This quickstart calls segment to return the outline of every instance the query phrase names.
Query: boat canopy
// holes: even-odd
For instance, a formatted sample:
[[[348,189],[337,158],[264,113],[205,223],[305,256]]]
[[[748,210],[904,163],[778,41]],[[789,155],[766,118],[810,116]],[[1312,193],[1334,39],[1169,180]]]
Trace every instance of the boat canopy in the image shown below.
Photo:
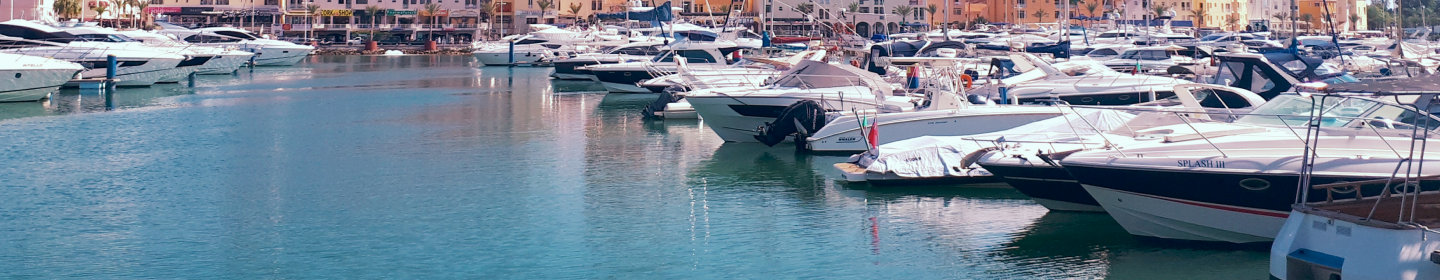
[[[1116,110],[1077,108],[1066,108],[1056,107],[1057,111],[1069,113],[998,132],[964,136],[925,136],[894,142],[880,146],[877,153],[873,151],[859,155],[859,165],[864,166],[868,171],[882,174],[890,172],[902,177],[967,176],[974,159],[968,160],[973,154],[978,159],[976,152],[992,146],[997,142],[1017,141],[1052,142],[1074,142],[1085,141],[1080,137],[1123,128],[1126,122],[1134,119],[1136,115]]]
[[[833,64],[812,60],[803,60],[769,84],[783,87],[814,88],[839,87],[861,85],[870,87],[887,94],[893,91],[894,87],[879,75],[851,66],[843,64]]]

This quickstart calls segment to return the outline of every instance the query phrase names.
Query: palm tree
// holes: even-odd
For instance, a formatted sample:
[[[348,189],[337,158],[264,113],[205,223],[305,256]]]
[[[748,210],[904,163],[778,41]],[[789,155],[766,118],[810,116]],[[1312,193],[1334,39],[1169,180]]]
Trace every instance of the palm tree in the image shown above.
[[[540,8],[541,14],[541,20],[543,24],[543,21],[545,12],[556,3],[550,0],[540,0],[535,3]]]
[[[108,5],[102,5],[98,4],[94,7],[90,9],[96,12],[96,14],[95,18],[98,22],[100,20],[102,15],[107,11],[108,7]]]
[[[1310,28],[1314,28],[1315,24],[1311,22],[1314,18],[1313,14],[1305,13],[1299,16],[1300,20],[1310,24]]]
[[[426,11],[428,16],[431,20],[432,28],[428,28],[427,37],[428,41],[435,41],[433,35],[434,25],[439,24],[436,22],[438,18],[437,14],[441,7],[438,3],[429,3],[424,6],[425,11]],[[542,0],[547,1],[549,0]],[[543,9],[542,12],[543,15]]]
[[[814,4],[808,3],[802,3],[795,6],[794,10],[803,14],[807,17],[807,22],[811,23],[812,31],[815,31],[814,23],[812,15],[815,7]]]
[[[906,18],[912,13],[913,8],[909,6],[899,6],[892,9],[892,13],[900,16],[902,27],[906,22]]]
[[[928,19],[932,22],[936,20],[935,14],[937,13],[938,9],[937,5],[935,4],[929,4],[924,10],[929,13],[930,18]]]
[[[305,6],[307,13],[307,18],[310,22],[310,27],[308,30],[309,35],[305,35],[307,40],[313,40],[313,36],[314,24],[316,21],[316,15],[318,11],[321,7],[316,4],[309,4]]]
[[[1349,21],[1351,25],[1351,30],[1357,30],[1358,28],[1358,22],[1360,19],[1357,13],[1351,13],[1349,16]]]
[[[149,5],[150,5],[148,1],[139,1],[135,8],[139,11],[139,20],[141,24],[148,24],[148,18],[149,14],[145,12]],[[138,29],[138,23],[137,26]]]
[[[1168,9],[1170,8],[1166,6],[1158,3],[1157,3],[1151,6],[1151,12],[1154,13],[1156,18],[1163,16]]]
[[[376,16],[380,14],[382,10],[379,6],[375,5],[370,5],[365,7],[366,14],[370,17],[371,21],[369,41],[375,41]]]
[[[574,18],[577,23],[579,19],[578,13],[583,10],[583,5],[577,2],[572,2],[568,7],[570,12]]]
[[[1197,28],[1203,26],[1205,15],[1204,11],[1200,9],[1193,9],[1190,11],[1193,22],[1194,20],[1194,24]]]
[[[74,16],[82,11],[82,8],[80,4],[80,0],[57,0],[52,3],[52,9],[63,18],[70,19],[74,18]]]
[[[1037,18],[1037,22],[1043,22],[1043,18],[1044,18],[1046,14],[1044,9],[1039,9],[1033,14],[1031,15]]]
[[[1225,18],[1228,27],[1229,27],[1233,30],[1237,30],[1236,26],[1238,25],[1239,19],[1233,15],[1230,15]]]
[[[1089,13],[1091,18],[1092,17],[1096,17],[1096,9],[1100,6],[1096,3],[1085,3],[1084,7]]]

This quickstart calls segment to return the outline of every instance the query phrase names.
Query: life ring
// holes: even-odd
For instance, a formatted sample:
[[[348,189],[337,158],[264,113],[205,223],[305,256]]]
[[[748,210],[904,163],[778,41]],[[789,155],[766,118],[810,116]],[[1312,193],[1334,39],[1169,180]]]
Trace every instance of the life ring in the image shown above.
[[[960,80],[964,82],[964,87],[968,89],[969,88],[973,87],[973,78],[967,74],[964,74],[960,75]]]
[[[859,60],[851,60],[850,63],[853,66],[858,68],[859,66],[860,68],[860,64]]]

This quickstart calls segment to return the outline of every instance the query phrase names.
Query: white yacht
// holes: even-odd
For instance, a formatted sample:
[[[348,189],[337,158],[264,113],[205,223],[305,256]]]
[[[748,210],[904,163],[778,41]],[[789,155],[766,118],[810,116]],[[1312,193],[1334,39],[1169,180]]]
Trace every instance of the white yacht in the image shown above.
[[[117,86],[149,86],[172,74],[180,63],[186,60],[185,56],[148,50],[132,50],[107,43],[86,42],[75,36],[52,27],[26,21],[13,20],[0,23],[0,52],[61,59],[79,64],[88,69],[81,74],[82,77],[103,77],[107,74],[108,56],[115,55],[117,62]]]
[[[73,27],[61,29],[65,32],[73,35],[89,44],[102,44],[107,47],[137,50],[150,50],[181,55],[187,57],[176,68],[166,73],[158,82],[165,83],[172,83],[184,80],[189,74],[204,71],[222,71],[227,74],[233,72],[246,62],[252,54],[247,52],[240,52],[232,53],[225,50],[211,47],[193,46],[188,44],[180,45],[172,45],[152,44],[133,39],[114,30],[106,28],[85,26],[87,27]]]
[[[0,65],[0,102],[18,102],[37,101],[45,98],[85,69],[81,65],[63,60],[33,56],[4,53],[0,53],[0,61],[7,62]]]
[[[938,183],[961,184],[1001,182],[1002,177],[976,164],[987,161],[996,161],[1007,164],[1016,160],[1039,165],[1046,154],[1055,154],[1057,159],[1076,150],[1108,147],[1112,145],[1132,143],[1127,138],[1111,135],[1119,131],[1132,135],[1130,130],[1151,127],[1158,123],[1168,124],[1183,123],[1177,119],[1167,120],[1171,113],[1191,113],[1208,111],[1204,108],[1223,108],[1228,112],[1235,108],[1247,108],[1264,100],[1242,89],[1200,84],[1184,84],[1174,86],[1175,95],[1164,100],[1132,106],[1115,106],[1104,109],[1051,106],[1039,107],[1057,114],[1047,119],[996,132],[950,136],[924,136],[890,143],[851,157],[848,161],[836,165],[849,181],[866,181],[878,185],[934,184]],[[1136,108],[1159,110],[1166,113],[1146,115],[1123,111]],[[1229,102],[1218,102],[1219,99],[1236,99]],[[1084,191],[1075,186],[1071,193]],[[1037,198],[1066,201],[1044,196]],[[887,131],[879,130],[878,135],[884,135]]]
[[[643,61],[648,60],[659,54],[664,44],[658,41],[642,41],[608,48],[600,53],[588,54],[578,54],[572,57],[557,58],[550,62],[554,69],[552,77],[563,80],[593,80],[595,76],[587,70],[578,67],[601,64],[612,64],[635,61]]]
[[[154,46],[163,46],[182,47],[187,50],[199,53],[213,54],[215,57],[201,65],[196,73],[204,75],[230,74],[247,64],[254,53],[239,50],[233,47],[214,47],[198,46],[180,41],[168,36],[141,30],[118,31],[130,39]]]
[[[1436,206],[1440,204],[1440,194],[1433,182],[1438,177],[1423,166],[1431,160],[1423,145],[1434,136],[1424,135],[1420,137],[1394,137],[1410,140],[1405,149],[1421,148],[1417,153],[1387,157],[1392,168],[1386,176],[1366,181],[1324,182],[1315,180],[1318,173],[1300,169],[1299,197],[1312,198],[1306,201],[1294,200],[1288,215],[1270,247],[1269,275],[1271,279],[1440,279],[1440,235],[1433,228],[1440,227],[1440,216]],[[1418,112],[1435,112],[1438,79],[1431,76],[1410,79],[1335,85],[1325,88],[1323,95],[1360,95],[1389,100],[1413,100]],[[1322,147],[1347,144],[1319,141],[1305,142],[1307,148]],[[1301,161],[1319,160],[1327,154],[1301,154]],[[1407,129],[1397,127],[1410,133],[1419,133],[1430,127],[1412,126]],[[1364,160],[1363,155],[1355,155],[1356,160]],[[1361,169],[1356,172],[1369,173],[1374,171]]]
[[[1052,64],[1030,54],[1023,54],[1023,56],[1012,56],[1012,61],[1016,63],[1016,69],[1027,72],[1010,78],[1002,79],[1001,83],[980,88],[971,94],[987,96],[991,98],[1001,98],[1000,88],[1009,88],[1003,97],[1015,102],[1001,102],[1010,104],[1051,103],[1053,99],[1058,99],[1074,105],[1126,105],[1163,99],[1174,95],[1172,89],[1174,85],[1194,83],[1190,81],[1176,78],[1119,73],[1095,61],[1077,60]]]
[[[1356,96],[1282,95],[1253,110],[1233,123],[1215,122],[1192,116],[1183,124],[1149,129],[1137,134],[1166,140],[1125,146],[1121,149],[1080,151],[1064,158],[1060,163],[1095,200],[1131,234],[1168,239],[1241,243],[1271,242],[1280,230],[1295,200],[1301,166],[1306,164],[1295,156],[1305,150],[1303,143],[1317,141],[1322,144],[1312,149],[1317,156],[1310,160],[1311,182],[1317,184],[1360,181],[1390,177],[1399,155],[1411,154],[1409,136],[1416,124],[1440,124],[1440,120],[1416,111],[1410,101]],[[1311,193],[1301,201],[1325,201],[1327,193]],[[1311,136],[1300,136],[1311,121],[1316,125]],[[1425,162],[1440,158],[1440,153],[1425,151]],[[1377,195],[1381,190],[1361,190],[1361,195]],[[1426,166],[1440,167],[1440,162],[1427,162]]]
[[[685,98],[704,121],[709,126],[724,140],[730,142],[755,142],[762,126],[778,117],[792,105],[802,101],[813,101],[815,106],[827,112],[845,112],[882,109],[892,111],[912,110],[919,98],[912,96],[894,96],[895,88],[878,75],[844,64],[834,64],[811,60],[804,60],[780,76],[773,79],[761,87],[745,87],[698,89],[687,93]]]
[[[258,66],[285,66],[294,65],[309,55],[316,48],[283,41],[262,38],[242,29],[226,27],[215,27],[195,29],[172,29],[168,27],[158,33],[172,35],[185,42],[201,46],[220,47],[224,48],[228,47],[255,54],[254,63]]]
[[[661,87],[644,87],[637,84],[658,77],[675,73],[677,67],[674,59],[683,58],[691,70],[712,70],[729,68],[736,63],[729,59],[729,54],[740,49],[734,43],[726,41],[713,42],[697,41],[681,41],[662,48],[662,53],[646,61],[584,66],[577,69],[591,72],[611,93],[655,93],[665,89]]]
[[[1132,73],[1142,73],[1163,72],[1175,66],[1189,66],[1194,64],[1193,58],[1186,56],[1180,55],[1178,51],[1185,50],[1185,48],[1173,45],[1166,45],[1164,46],[1138,47],[1125,50],[1122,54],[1112,59],[1104,61],[1105,65],[1119,72]]]
[[[897,60],[909,65],[926,65],[934,67],[927,75],[916,95],[925,96],[925,101],[910,112],[891,112],[859,115],[842,112],[825,113],[813,112],[816,116],[822,114],[826,121],[819,127],[805,127],[803,131],[774,131],[767,129],[760,141],[773,145],[792,132],[801,132],[803,148],[815,151],[868,151],[872,145],[879,145],[922,136],[938,136],[969,135],[999,131],[1060,115],[1060,111],[1048,106],[1028,106],[996,105],[988,99],[964,94],[967,89],[966,82],[959,74],[967,60],[953,57],[932,57],[926,58],[904,57],[900,58],[880,58],[879,65],[886,66]],[[872,128],[861,125],[862,120],[872,125],[874,130],[883,132],[867,138]],[[792,122],[783,116],[773,124],[786,124]]]

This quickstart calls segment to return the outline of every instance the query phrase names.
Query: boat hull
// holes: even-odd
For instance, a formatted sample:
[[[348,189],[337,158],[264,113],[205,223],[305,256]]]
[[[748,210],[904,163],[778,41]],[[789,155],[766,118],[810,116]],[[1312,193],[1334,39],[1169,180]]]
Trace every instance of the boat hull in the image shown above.
[[[0,80],[0,102],[30,102],[44,99],[73,77],[79,71],[72,69],[52,69],[42,70],[27,69],[14,71],[0,71],[0,76],[5,78]]]
[[[517,50],[514,56],[514,60],[512,63],[509,52],[477,52],[472,54],[478,61],[485,66],[502,66],[517,65],[534,64],[547,56],[540,53],[532,51],[528,52],[522,52]]]
[[[870,118],[877,121],[877,141],[880,145],[922,136],[952,136],[971,135],[994,132],[1012,128],[1060,115],[1060,111],[1053,108],[1011,108],[1000,108],[969,109],[883,114]],[[810,150],[831,152],[852,151],[864,151],[869,148],[861,132],[868,133],[868,129],[862,130],[856,117],[849,115],[837,117],[807,139],[807,146]]]
[[[255,60],[255,65],[260,66],[290,66],[298,63],[310,54],[313,48],[306,46],[285,47],[267,46],[260,49],[256,55]]]
[[[1034,162],[1026,161],[1022,164],[1019,159],[1009,158],[1000,159],[992,158],[977,162],[981,167],[998,177],[1018,191],[1030,197],[1038,203],[1053,211],[1088,212],[1105,212],[1104,208],[1062,167],[1051,166],[1043,162]]]
[[[1290,213],[1280,233],[1271,246],[1269,273],[1272,279],[1364,279],[1368,280],[1391,279],[1440,279],[1440,265],[1436,265],[1431,254],[1440,249],[1440,239],[1433,238],[1440,235],[1420,228],[1386,228],[1357,224],[1353,222],[1295,210]]]

